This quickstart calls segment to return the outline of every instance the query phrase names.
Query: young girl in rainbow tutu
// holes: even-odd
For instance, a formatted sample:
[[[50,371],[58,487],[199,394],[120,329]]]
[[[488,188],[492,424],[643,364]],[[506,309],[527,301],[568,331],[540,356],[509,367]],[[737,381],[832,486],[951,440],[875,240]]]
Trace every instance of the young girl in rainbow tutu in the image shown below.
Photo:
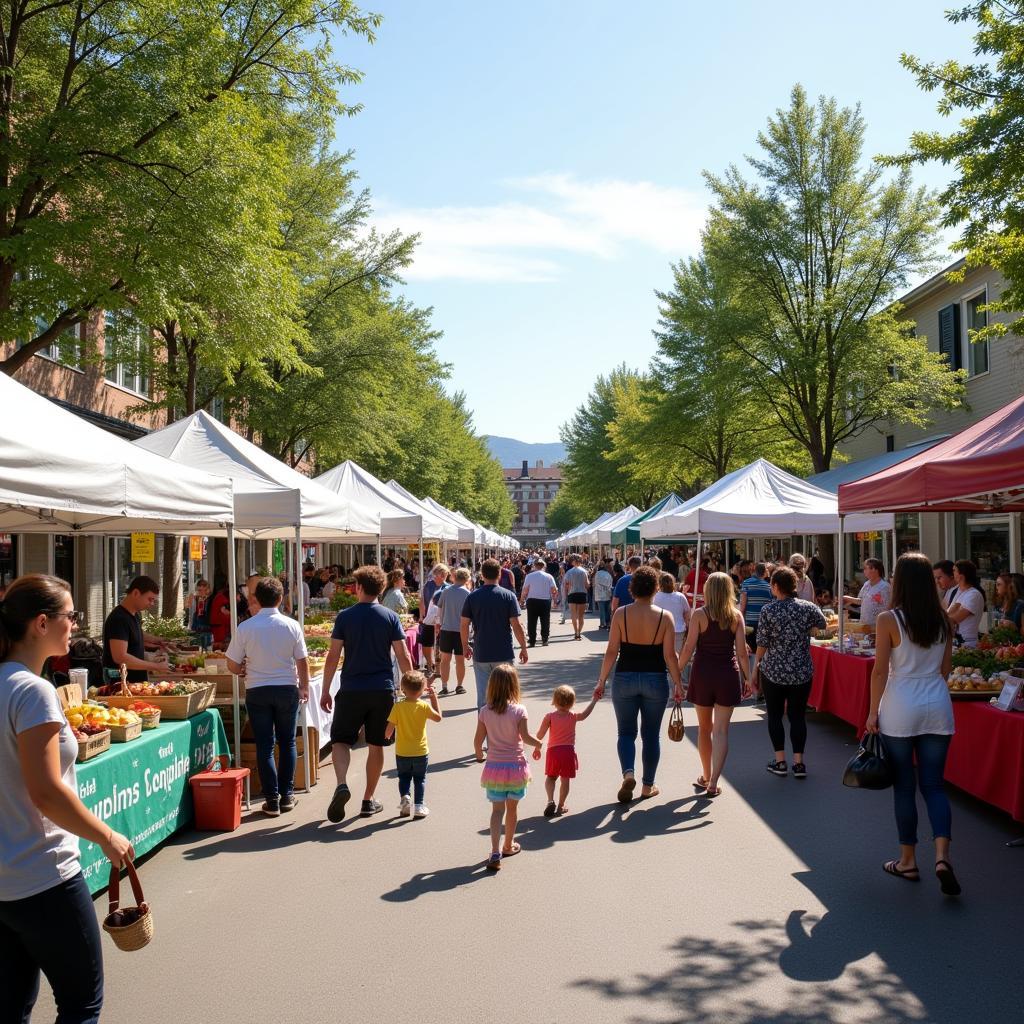
[[[524,742],[540,750],[542,741],[530,734],[526,709],[520,702],[520,685],[517,670],[510,664],[500,664],[493,669],[488,680],[485,706],[481,708],[474,743],[477,762],[485,762],[483,743],[487,740],[486,762],[480,781],[492,806],[490,822],[491,852],[486,867],[494,872],[501,868],[503,859],[518,854],[521,848],[514,838],[518,815],[517,804],[525,795],[531,776],[524,750]],[[504,845],[500,845],[503,817],[504,821]]]

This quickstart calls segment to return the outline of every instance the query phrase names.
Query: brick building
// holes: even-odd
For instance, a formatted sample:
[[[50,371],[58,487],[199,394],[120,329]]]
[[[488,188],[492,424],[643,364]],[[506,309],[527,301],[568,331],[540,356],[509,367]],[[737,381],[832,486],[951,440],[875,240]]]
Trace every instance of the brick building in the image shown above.
[[[537,546],[550,537],[546,521],[547,509],[555,498],[562,483],[562,471],[560,466],[545,467],[543,460],[538,460],[532,468],[525,459],[519,468],[503,468],[505,483],[516,510],[516,514],[510,534],[525,547]]]

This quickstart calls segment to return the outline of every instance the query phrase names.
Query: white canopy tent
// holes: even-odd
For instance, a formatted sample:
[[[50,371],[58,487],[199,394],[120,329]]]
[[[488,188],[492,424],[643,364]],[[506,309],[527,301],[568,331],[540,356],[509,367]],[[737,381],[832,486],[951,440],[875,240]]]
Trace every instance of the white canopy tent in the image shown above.
[[[596,538],[598,530],[617,516],[618,512],[614,511],[606,511],[573,538],[573,543],[582,546],[586,546],[597,543]]]
[[[435,503],[431,504],[432,499],[420,500],[392,478],[388,481],[387,486],[422,508],[425,514],[439,516],[451,524],[458,532],[457,539],[459,546],[473,548],[477,541],[477,530],[471,527],[467,527],[460,523],[450,511]]]
[[[838,534],[838,578],[843,579],[843,532],[895,530],[895,517],[891,514],[869,514],[848,516],[841,520],[836,496],[782,470],[766,460],[759,459],[724,477],[679,507],[670,509],[640,524],[641,543],[648,539],[697,537],[696,565],[700,571],[702,542],[706,539],[740,537],[773,537],[806,534]]]
[[[560,536],[555,542],[555,548],[564,548],[570,546],[575,540],[575,538],[588,529],[590,524],[586,523],[582,523]]]
[[[6,375],[0,374],[0,407],[4,412],[0,429],[0,531],[105,535],[142,531],[183,534],[228,528],[234,519],[232,481],[224,476],[172,464],[165,458],[140,449],[64,409]]]
[[[612,533],[621,529],[635,519],[643,511],[630,504],[586,533],[587,543],[599,545],[610,545],[612,541]]]

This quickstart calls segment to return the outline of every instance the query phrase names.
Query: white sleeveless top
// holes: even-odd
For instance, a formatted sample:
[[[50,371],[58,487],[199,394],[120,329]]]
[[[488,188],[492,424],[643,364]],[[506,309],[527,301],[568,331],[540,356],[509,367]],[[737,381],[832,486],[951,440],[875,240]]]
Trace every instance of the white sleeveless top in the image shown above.
[[[912,642],[904,629],[902,615],[897,611],[895,615],[900,636],[900,645],[891,649],[888,680],[879,705],[879,727],[883,734],[898,737],[907,737],[927,734],[952,735],[955,731],[952,704],[947,684],[940,670],[945,649],[943,641],[925,648]]]

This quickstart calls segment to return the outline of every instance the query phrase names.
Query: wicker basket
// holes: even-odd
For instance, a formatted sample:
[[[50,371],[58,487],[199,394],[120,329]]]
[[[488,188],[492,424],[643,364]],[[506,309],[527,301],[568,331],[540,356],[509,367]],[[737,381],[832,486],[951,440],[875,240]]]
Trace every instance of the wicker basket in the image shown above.
[[[142,726],[141,721],[124,725],[113,725],[108,726],[111,736],[111,741],[115,743],[123,743],[132,741],[137,739],[141,736]]]
[[[128,952],[140,949],[149,943],[153,935],[153,916],[151,910],[145,900],[140,881],[134,866],[131,862],[126,860],[125,866],[137,906],[120,909],[119,893],[120,871],[112,863],[108,891],[109,904],[108,913],[103,922],[103,928],[111,937],[118,948]]]
[[[681,703],[674,703],[670,715],[669,723],[667,729],[668,738],[672,741],[679,742],[684,738],[684,724],[683,711]]]
[[[161,710],[161,720],[170,721],[184,720],[192,717],[207,709],[212,702],[216,691],[215,685],[211,684],[202,689],[191,694],[176,696],[165,696],[153,695],[120,697],[114,696],[99,698],[105,703],[112,707],[129,708],[133,702],[144,700]]]
[[[76,759],[76,763],[82,763],[95,757],[109,749],[111,742],[111,734],[109,728],[99,733],[86,736],[86,738],[77,740],[79,751]]]
[[[140,713],[142,728],[145,731],[154,729],[159,726],[162,713],[158,710],[149,714],[144,714]]]

